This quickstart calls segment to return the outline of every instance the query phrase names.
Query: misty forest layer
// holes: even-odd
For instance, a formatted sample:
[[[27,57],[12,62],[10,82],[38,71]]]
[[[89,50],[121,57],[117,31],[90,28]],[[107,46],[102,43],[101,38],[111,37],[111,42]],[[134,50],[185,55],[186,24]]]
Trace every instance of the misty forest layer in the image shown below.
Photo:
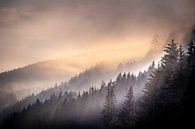
[[[0,129],[147,129],[158,129],[175,128],[190,129],[194,127],[193,119],[194,115],[195,59],[195,0],[0,0]]]
[[[193,124],[194,103],[195,69],[195,43],[193,39],[185,49],[172,40],[164,49],[164,55],[159,63],[155,67],[155,62],[151,63],[147,70],[136,75],[129,73],[120,73],[115,80],[110,80],[107,84],[102,80],[101,88],[91,87],[89,89],[82,92],[73,92],[70,87],[66,89],[67,83],[42,92],[37,95],[31,95],[11,106],[4,109],[0,116],[0,127],[3,129],[15,129],[13,128],[26,129],[37,128],[60,129],[64,128],[71,129],[140,129],[150,128],[152,129],[161,128],[172,128],[181,127],[190,128]],[[70,79],[69,85],[77,83],[77,77]]]

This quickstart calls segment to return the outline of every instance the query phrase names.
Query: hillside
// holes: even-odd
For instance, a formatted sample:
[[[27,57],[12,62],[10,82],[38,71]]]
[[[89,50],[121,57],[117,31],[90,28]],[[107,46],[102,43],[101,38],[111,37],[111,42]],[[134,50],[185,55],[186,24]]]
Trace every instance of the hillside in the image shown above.
[[[194,112],[194,96],[193,92],[195,83],[193,78],[195,74],[195,42],[191,41],[188,46],[188,49],[186,53],[181,45],[179,47],[173,40],[165,47],[165,53],[158,65],[156,69],[154,63],[149,67],[147,71],[141,72],[136,76],[130,73],[119,73],[116,79],[111,80],[107,83],[102,83],[99,88],[91,87],[87,90],[83,90],[82,92],[77,92],[66,89],[69,84],[73,86],[78,81],[76,77],[72,78],[68,83],[65,83],[60,86],[55,88],[60,91],[50,95],[50,97],[43,101],[39,95],[29,97],[37,100],[32,103],[24,105],[20,102],[10,108],[11,113],[5,114],[8,109],[4,110],[0,124],[0,127],[13,129],[14,128],[38,128],[59,129],[63,128],[78,129],[84,128],[88,129],[92,128],[97,129],[141,129],[150,128],[152,129],[170,127],[172,128],[177,127],[190,127],[193,125],[193,121],[192,117]],[[41,94],[47,96],[48,90]],[[29,98],[26,98],[27,103]],[[65,85],[64,89],[61,88]]]

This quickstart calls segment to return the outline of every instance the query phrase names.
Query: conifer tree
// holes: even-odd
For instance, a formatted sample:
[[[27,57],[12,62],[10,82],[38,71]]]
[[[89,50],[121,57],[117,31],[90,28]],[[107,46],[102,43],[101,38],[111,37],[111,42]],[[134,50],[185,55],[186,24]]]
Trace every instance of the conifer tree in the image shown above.
[[[131,85],[129,89],[129,90],[126,96],[126,99],[124,103],[120,112],[119,113],[119,117],[120,123],[123,129],[128,129],[134,126],[135,119],[134,108],[134,102],[133,89]]]
[[[160,85],[159,85],[161,82],[162,81],[161,76],[161,68],[160,64],[158,64],[158,68],[151,74],[149,79],[147,80],[145,84],[144,95],[142,100],[140,104],[141,108],[144,111],[142,112],[141,112],[140,116],[144,118],[145,117],[150,117],[152,118],[154,114],[153,114],[157,104],[157,99],[160,93]]]
[[[178,61],[180,65],[184,62],[185,58],[185,52],[181,44],[180,45],[178,50],[179,58],[178,56]]]
[[[177,69],[178,61],[180,52],[179,54],[179,52],[177,47],[177,43],[173,42],[175,41],[173,39],[166,47],[164,51],[165,51],[164,57],[163,57],[161,61],[162,61],[161,65],[162,67],[161,78],[162,82],[158,84],[160,88],[160,93],[158,97],[158,103],[161,107],[166,105],[166,106],[170,105],[174,100],[175,102],[176,94],[176,90],[174,93],[174,89],[176,89],[175,84],[173,83],[175,78],[174,74]],[[165,107],[164,109],[166,109]]]
[[[190,41],[190,43],[188,45],[188,55],[191,56],[195,56],[195,47],[194,40]]]
[[[178,49],[179,53],[178,60],[178,66],[176,70],[174,71],[173,75],[175,79],[176,80],[172,80],[172,83],[176,83],[173,85],[176,85],[177,88],[182,88],[183,84],[184,84],[186,72],[185,73],[186,69],[185,71],[186,67],[186,54],[181,44],[180,45]]]
[[[150,74],[154,71],[155,67],[155,63],[154,60],[150,66],[149,66],[148,70],[148,74]]]
[[[164,51],[165,53],[163,57],[162,58],[161,62],[162,62],[161,64],[165,71],[168,71],[174,67],[175,67],[176,64],[178,59],[178,54],[177,43],[173,42],[175,41],[173,40],[169,43],[168,43]]]
[[[186,77],[186,82],[187,84],[185,88],[185,95],[184,95],[186,100],[185,100],[188,104],[191,103],[193,102],[191,101],[195,101],[191,99],[194,98],[195,98],[194,94],[194,90],[195,80],[194,81],[195,73],[195,41],[193,40],[188,44],[187,61]]]
[[[117,77],[116,81],[119,82],[122,80],[122,74],[120,72]]]
[[[187,51],[188,57],[188,64],[190,68],[189,70],[189,71],[193,70],[191,68],[193,68],[193,66],[195,63],[195,42],[193,39],[188,45],[188,53]]]
[[[173,82],[174,79],[175,81],[174,72],[177,70],[176,67],[178,64],[179,57],[178,56],[179,52],[176,44],[173,39],[166,47],[164,51],[165,53],[163,57],[162,56],[161,64],[159,64],[157,69],[152,73],[150,77],[145,84],[144,96],[141,103],[142,111],[140,116],[144,118],[140,118],[150,125],[156,121],[157,123],[162,121],[156,118],[158,118],[163,115],[167,115],[168,112],[173,109],[172,106],[171,102],[175,101],[175,98],[180,98],[177,96],[178,90],[175,90],[176,88]]]
[[[107,94],[105,98],[105,102],[103,112],[102,111],[103,117],[103,123],[106,129],[112,129],[116,127],[115,124],[116,126],[116,100],[114,91],[114,87],[112,86],[112,82],[111,80],[108,84],[107,89],[108,87],[107,92]]]
[[[169,71],[167,78],[165,78],[166,80],[166,82],[164,82],[164,86],[165,85],[162,89],[161,94],[161,98],[164,106],[165,105],[169,107],[169,108],[172,107],[172,108],[179,103],[180,103],[183,95],[183,86],[185,78],[185,60],[186,56],[182,46],[181,43],[178,49],[178,60],[176,65],[175,66],[177,67],[173,67],[170,71],[172,72],[170,73]],[[177,107],[175,107],[174,109],[175,111]]]

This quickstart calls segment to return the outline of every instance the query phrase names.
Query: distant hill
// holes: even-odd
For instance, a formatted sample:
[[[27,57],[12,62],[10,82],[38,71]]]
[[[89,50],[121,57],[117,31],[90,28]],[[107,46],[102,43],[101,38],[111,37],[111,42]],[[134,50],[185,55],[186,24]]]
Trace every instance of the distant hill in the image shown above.
[[[143,63],[142,61],[138,61],[132,63],[120,65],[115,69],[109,69],[106,65],[102,64],[97,65],[88,69],[86,69],[78,74],[73,75],[69,74],[65,75],[65,73],[64,73],[59,76],[60,74],[56,74],[56,72],[55,72],[49,72],[45,71],[50,69],[43,66],[50,63],[44,62],[35,64],[14,70],[9,72],[3,73],[0,76],[2,85],[3,83],[5,84],[0,86],[2,90],[3,88],[5,92],[11,91],[9,90],[12,89],[16,88],[18,92],[12,91],[12,96],[17,96],[18,100],[27,96],[29,96],[26,100],[28,101],[27,104],[26,101],[22,101],[22,103],[25,103],[24,105],[35,102],[38,97],[41,101],[43,101],[47,99],[49,99],[51,95],[55,94],[57,95],[61,92],[69,91],[80,92],[87,90],[91,87],[93,87],[100,88],[102,81],[109,82],[111,78],[115,79],[117,75],[125,70],[130,71],[128,72],[132,71],[136,72],[137,67],[141,67],[141,63]],[[17,85],[12,85],[12,84],[14,82],[19,84]],[[68,80],[64,77],[67,76],[69,75]],[[61,80],[56,83],[59,78],[60,76]],[[38,93],[36,96],[36,88],[38,89],[37,92]],[[11,98],[10,100],[13,104],[14,103]],[[3,106],[8,105],[5,102]],[[45,83],[43,86],[43,81],[44,79]],[[26,87],[23,87],[23,85],[26,85]],[[27,92],[23,91],[25,89]],[[41,87],[44,86],[46,87]]]
[[[78,65],[79,64],[69,62],[64,59],[55,59],[57,60],[52,60],[41,62],[40,62],[33,64],[20,68],[5,72],[1,73],[0,74],[0,91],[9,92],[15,94],[18,99],[24,98],[23,97],[33,93],[37,93],[52,86],[57,82],[65,81],[76,74],[77,73],[81,72],[82,68],[84,71],[84,66]]]
[[[87,89],[91,86],[100,86],[101,80],[107,81],[112,78],[115,78],[119,72],[129,72],[137,74],[139,70],[143,71],[148,67],[153,60],[159,60],[159,56],[162,50],[161,50],[163,45],[159,45],[158,47],[153,47],[157,45],[155,43],[162,44],[156,41],[156,36],[152,43],[151,48],[148,53],[144,58],[135,61],[129,60],[118,65],[118,67],[111,68],[103,63],[93,67],[88,63],[87,63],[86,59],[79,56],[75,59],[70,58],[68,59],[59,59],[44,61],[32,64],[27,66],[12,70],[0,73],[0,92],[2,92],[4,96],[0,96],[0,100],[4,100],[5,96],[11,96],[10,102],[6,103],[2,102],[4,106],[14,102],[15,101],[20,100],[24,98],[33,94],[35,95],[41,92],[51,88],[55,86],[61,86],[66,87],[66,90],[73,91],[82,91]],[[67,83],[68,81],[68,85],[64,85]],[[55,93],[53,90],[51,93]],[[61,88],[56,88],[59,89]]]
[[[101,64],[91,67],[87,69],[82,65],[64,60],[65,59],[59,59],[57,60],[53,60],[41,62],[30,65],[20,68],[5,72],[1,73],[0,76],[0,90],[1,94],[0,99],[0,106],[1,108],[9,106],[11,104],[15,103],[15,102],[33,94],[35,95],[39,93],[48,89],[48,93],[49,97],[52,93],[55,93],[55,86],[60,86],[66,89],[63,90],[71,90],[78,91],[88,89],[89,86],[95,86],[100,85],[102,80],[113,77],[114,74],[115,76],[116,71],[108,68],[105,65]],[[1,100],[6,100],[5,99],[10,101],[3,101]],[[56,89],[59,91],[60,89],[61,88]],[[7,96],[8,96],[10,97],[8,99]]]

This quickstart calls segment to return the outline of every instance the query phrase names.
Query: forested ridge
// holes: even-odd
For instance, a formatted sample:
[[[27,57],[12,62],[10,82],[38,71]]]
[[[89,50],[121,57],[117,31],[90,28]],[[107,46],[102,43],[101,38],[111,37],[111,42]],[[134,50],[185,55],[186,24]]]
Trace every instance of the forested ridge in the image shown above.
[[[26,106],[22,106],[18,108],[16,103],[12,108],[17,108],[15,112],[10,113],[1,119],[0,126],[3,129],[12,129],[17,128],[21,129],[42,128],[63,129],[61,128],[74,129],[124,129],[167,128],[174,128],[178,127],[189,128],[193,125],[194,99],[195,73],[195,43],[192,39],[184,50],[184,47],[172,40],[165,46],[164,55],[159,63],[152,62],[147,71],[140,72],[137,76],[131,73],[119,73],[116,79],[106,83],[102,80],[101,88],[92,87],[88,90],[82,92],[62,91],[57,94],[53,94],[46,100],[42,101],[37,97],[35,103],[29,104]]]

